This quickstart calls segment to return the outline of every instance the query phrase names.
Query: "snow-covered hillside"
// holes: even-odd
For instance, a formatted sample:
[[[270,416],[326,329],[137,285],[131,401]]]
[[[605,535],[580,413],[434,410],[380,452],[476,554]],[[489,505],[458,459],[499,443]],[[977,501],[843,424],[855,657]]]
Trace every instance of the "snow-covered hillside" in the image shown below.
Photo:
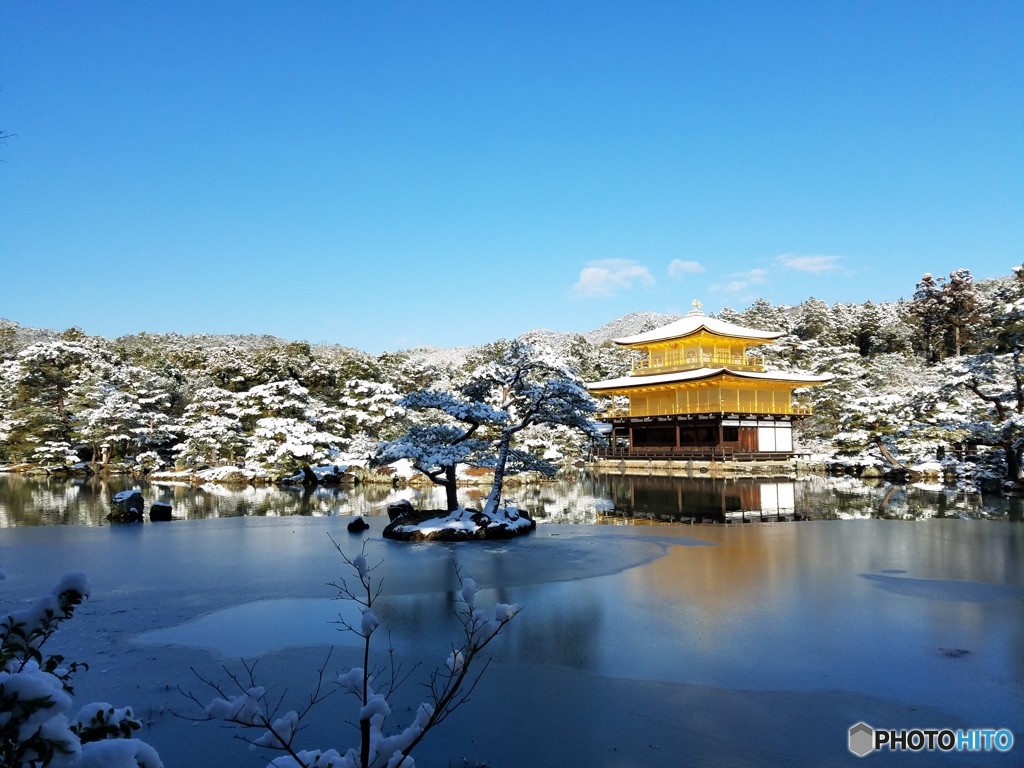
[[[567,356],[574,339],[581,336],[592,345],[597,346],[617,338],[628,336],[668,324],[682,316],[653,312],[634,312],[613,320],[597,329],[577,332],[561,332],[544,329],[535,329],[524,333],[516,339],[529,344],[541,344],[549,347],[558,353]],[[445,348],[422,346],[398,352],[421,364],[453,369],[461,367],[471,355],[480,351],[484,347],[461,347]]]
[[[82,460],[118,464],[133,471],[230,463],[279,474],[345,454],[366,456],[379,441],[392,439],[406,429],[409,418],[397,401],[416,389],[460,387],[471,369],[498,359],[510,342],[455,348],[420,347],[375,356],[346,347],[289,341],[270,336],[139,334],[112,340],[88,336],[77,328],[61,331],[28,328],[0,320],[0,465],[21,462],[61,467]],[[828,305],[812,297],[797,306],[775,306],[761,299],[742,311],[724,310],[718,316],[731,322],[787,334],[764,350],[769,368],[833,374],[831,384],[808,391],[815,415],[801,424],[803,442],[853,464],[900,464],[908,467],[938,461],[968,481],[998,477],[1017,478],[1024,445],[1024,397],[1016,354],[1024,343],[1024,270],[975,285],[968,270],[956,270],[947,277],[922,276],[909,301]],[[630,353],[608,342],[670,323],[680,316],[639,311],[613,320],[599,328],[572,333],[535,329],[518,340],[553,350],[554,358],[590,382],[629,371]],[[532,450],[573,460],[585,446],[537,438]]]

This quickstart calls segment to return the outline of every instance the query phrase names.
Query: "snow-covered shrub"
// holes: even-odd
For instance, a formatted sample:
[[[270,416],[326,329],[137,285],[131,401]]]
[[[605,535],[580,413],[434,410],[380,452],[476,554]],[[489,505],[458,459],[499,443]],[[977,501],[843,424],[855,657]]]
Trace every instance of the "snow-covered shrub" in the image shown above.
[[[246,456],[247,462],[265,468],[282,476],[287,476],[304,466],[309,466],[326,462],[337,450],[337,445],[340,439],[337,435],[320,430],[314,425],[306,421],[287,417],[267,417],[258,420]]]
[[[79,462],[80,458],[67,441],[48,441],[40,447],[34,450],[32,454],[33,460],[41,465],[53,467],[53,466],[64,467],[71,466]]]
[[[83,573],[69,573],[50,592],[27,609],[5,613],[0,620],[0,764],[6,768],[35,768],[39,766],[94,768],[163,768],[159,756],[149,745],[130,737],[142,726],[129,708],[117,709],[106,703],[94,703],[81,707],[72,718],[74,674],[88,666],[78,662],[65,662],[64,656],[45,654],[43,646],[89,594],[88,581]]]
[[[391,437],[395,435],[383,435],[387,430],[388,426],[397,422],[404,413],[404,408],[398,403],[400,396],[392,384],[353,379],[344,383],[339,400],[340,405],[339,414],[347,435],[365,435],[371,437]]]
[[[135,458],[134,466],[137,471],[145,474],[162,467],[165,463],[162,457],[156,451],[147,451],[137,455]]]
[[[452,643],[444,663],[433,670],[425,684],[428,699],[417,707],[410,723],[401,729],[388,728],[388,719],[393,713],[389,699],[408,677],[394,661],[393,648],[387,649],[388,664],[368,664],[339,673],[336,680],[342,691],[354,697],[358,705],[359,746],[340,751],[336,748],[307,750],[295,744],[304,719],[329,693],[323,691],[325,668],[318,669],[318,684],[303,708],[280,713],[282,698],[273,696],[254,678],[255,663],[244,663],[244,676],[226,670],[231,685],[225,685],[200,677],[218,695],[206,703],[191,693],[186,695],[203,710],[203,719],[225,721],[259,734],[246,740],[254,747],[284,753],[269,763],[267,768],[416,768],[411,753],[429,731],[467,702],[483,671],[473,674],[475,662],[485,648],[521,610],[520,605],[497,603],[490,611],[477,605],[477,583],[456,571],[461,587],[456,594],[463,605],[455,611],[463,631],[459,644]],[[364,660],[373,657],[371,639],[381,629],[373,607],[381,592],[381,582],[371,575],[377,566],[369,564],[364,551],[350,559],[335,542],[335,548],[358,579],[351,584],[344,578],[333,584],[340,598],[354,603],[360,608],[358,623],[350,623],[339,616],[341,628],[361,638]]]
[[[246,451],[238,409],[238,397],[235,393],[216,387],[204,387],[195,392],[180,421],[181,442],[172,449],[178,454],[177,462],[182,466],[216,465],[222,461],[233,462]]]

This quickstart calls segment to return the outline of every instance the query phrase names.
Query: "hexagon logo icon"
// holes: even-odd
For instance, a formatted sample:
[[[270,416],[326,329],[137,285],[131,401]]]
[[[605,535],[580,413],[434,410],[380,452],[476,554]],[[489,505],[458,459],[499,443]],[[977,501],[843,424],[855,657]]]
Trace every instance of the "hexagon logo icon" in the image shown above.
[[[873,728],[864,722],[860,722],[850,728],[849,733],[848,747],[851,752],[859,757],[863,757],[873,751]]]

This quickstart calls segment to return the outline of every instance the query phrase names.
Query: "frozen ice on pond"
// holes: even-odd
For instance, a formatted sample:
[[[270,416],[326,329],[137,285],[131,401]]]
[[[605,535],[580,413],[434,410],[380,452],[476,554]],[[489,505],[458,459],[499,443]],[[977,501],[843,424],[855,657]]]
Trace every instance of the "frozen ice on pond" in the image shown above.
[[[883,590],[907,597],[944,601],[975,603],[987,603],[1024,597],[1024,589],[999,584],[957,580],[933,580],[874,574],[859,574],[873,586]],[[887,571],[886,574],[901,573],[900,571]]]
[[[361,626],[362,618],[358,606],[325,598],[321,599],[288,599],[251,602],[214,612],[185,623],[136,635],[131,641],[145,645],[178,645],[212,650],[227,658],[252,658],[288,648],[324,645],[354,645],[363,641],[350,633],[340,632],[336,622],[340,614],[354,626]]]

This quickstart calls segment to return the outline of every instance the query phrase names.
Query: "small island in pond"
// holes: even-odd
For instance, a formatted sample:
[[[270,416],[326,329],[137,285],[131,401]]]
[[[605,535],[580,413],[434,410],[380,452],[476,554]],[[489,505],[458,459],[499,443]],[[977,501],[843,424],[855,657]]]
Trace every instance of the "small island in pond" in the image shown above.
[[[564,428],[596,439],[601,433],[591,417],[598,408],[577,375],[545,350],[515,341],[499,356],[473,370],[465,383],[452,392],[427,389],[411,393],[399,403],[409,410],[442,414],[440,422],[414,423],[400,438],[380,444],[372,462],[379,465],[407,459],[418,472],[446,490],[447,510],[431,512],[401,510],[385,530],[384,536],[405,540],[505,539],[531,532],[536,523],[519,510],[502,503],[505,476],[528,472],[553,477],[558,466],[514,445],[518,435],[531,428]],[[461,509],[457,496],[458,466],[464,465],[493,471],[491,488],[480,511]]]

